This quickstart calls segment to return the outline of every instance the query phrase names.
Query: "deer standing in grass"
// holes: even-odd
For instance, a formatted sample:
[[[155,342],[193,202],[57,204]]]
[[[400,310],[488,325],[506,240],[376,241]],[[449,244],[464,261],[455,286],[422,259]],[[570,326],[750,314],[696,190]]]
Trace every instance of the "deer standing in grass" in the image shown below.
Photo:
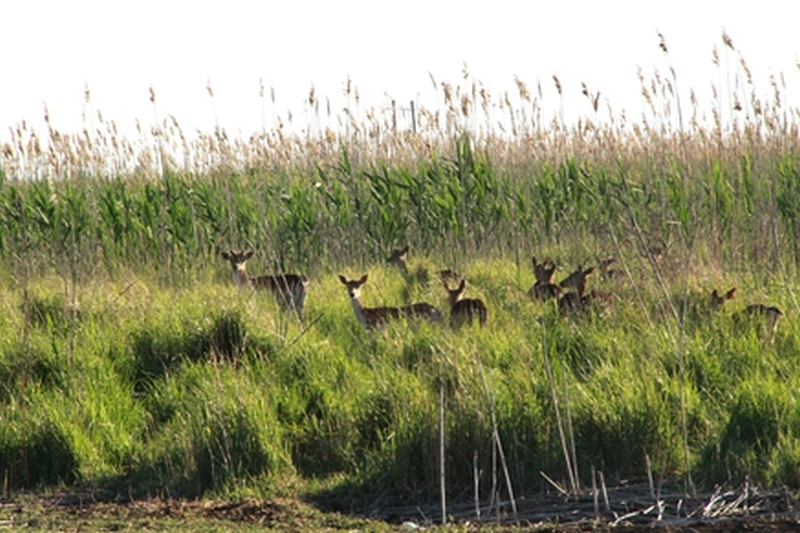
[[[413,272],[409,271],[408,266],[408,255],[411,247],[407,243],[404,247],[397,249],[393,249],[386,262],[394,265],[398,268],[407,283],[412,283],[416,285],[427,285],[430,281],[430,275],[427,269],[423,265],[419,265]],[[450,269],[439,270],[438,274],[441,279],[454,279],[459,275]]]
[[[346,286],[355,315],[365,329],[371,330],[380,328],[390,321],[405,318],[426,320],[430,322],[437,322],[441,320],[441,312],[433,305],[423,302],[401,307],[367,307],[362,303],[361,290],[368,280],[368,274],[364,274],[359,280],[349,280],[344,275],[339,275],[340,282]]]
[[[553,282],[553,277],[557,267],[553,261],[548,258],[539,264],[534,256],[532,259],[536,281],[528,292],[529,297],[545,301],[552,298],[557,300],[562,295],[563,291],[561,287]]]
[[[569,289],[573,289],[583,296],[585,290],[587,277],[596,269],[594,267],[590,267],[584,270],[581,264],[580,266],[566,278],[559,283],[562,288]]]
[[[598,259],[598,267],[602,279],[608,281],[624,278],[624,275],[622,271],[611,267],[612,264],[616,263],[616,258],[612,257],[608,257],[604,259]]]
[[[448,294],[448,300],[451,310],[450,321],[453,328],[457,329],[465,323],[471,324],[474,318],[477,318],[480,326],[484,326],[488,320],[488,311],[486,306],[482,300],[478,299],[467,299],[463,298],[463,294],[466,288],[466,280],[462,279],[460,283],[456,289],[450,289],[446,280],[442,280],[443,285]]]
[[[736,288],[734,287],[725,292],[721,293],[715,288],[708,297],[699,300],[692,295],[691,299],[687,302],[686,315],[687,322],[690,324],[700,324],[709,320],[713,314],[720,313],[727,301],[734,299],[736,294]]]
[[[751,304],[744,309],[743,313],[747,318],[751,320],[759,318],[763,321],[759,327],[759,335],[763,340],[769,337],[769,343],[772,344],[777,333],[778,323],[783,318],[783,313],[778,307],[761,304]]]
[[[249,276],[246,270],[246,263],[255,253],[251,250],[244,250],[240,252],[233,250],[227,252],[222,252],[221,256],[230,263],[234,281],[239,287],[249,287],[257,291],[268,290],[273,293],[278,303],[283,310],[294,312],[301,320],[304,305],[307,294],[308,279],[304,275],[292,274],[264,275],[253,277]]]
[[[713,290],[710,297],[710,303],[711,309],[715,311],[721,309],[722,307],[727,301],[735,298],[736,290],[735,287],[730,289],[726,292],[724,294],[720,294],[717,289]]]
[[[559,283],[560,287],[565,288],[574,289],[564,294],[559,301],[559,308],[563,316],[572,314],[578,311],[583,311],[593,304],[608,305],[611,301],[611,295],[593,290],[586,294],[586,285],[587,277],[595,270],[593,266],[585,269],[580,265],[576,270]]]

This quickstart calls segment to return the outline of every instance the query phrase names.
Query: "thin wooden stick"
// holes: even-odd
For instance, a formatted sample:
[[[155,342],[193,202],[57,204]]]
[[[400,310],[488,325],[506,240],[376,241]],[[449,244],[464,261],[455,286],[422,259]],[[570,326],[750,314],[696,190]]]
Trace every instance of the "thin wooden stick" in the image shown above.
[[[568,491],[564,488],[542,471],[540,471],[540,475],[554,487],[557,491],[566,496],[570,495]]]
[[[490,393],[479,353],[477,359],[485,393],[489,401],[490,413],[492,425],[493,439],[495,446],[496,444],[498,454],[503,472],[515,522],[519,523],[518,518],[516,502],[504,452],[497,427],[495,405],[493,395]]]
[[[491,460],[492,474],[492,482],[490,498],[490,509],[496,507],[495,515],[499,518],[499,498],[497,495],[497,453],[494,439],[492,439],[491,446],[492,456]]]
[[[570,447],[572,460],[573,474],[573,478],[575,481],[574,491],[577,496],[580,489],[580,480],[578,468],[576,449],[569,398],[569,392],[567,383],[566,372],[563,373],[564,389],[564,399],[567,421],[567,431]]]
[[[476,522],[480,523],[481,517],[480,506],[479,483],[478,455],[477,450],[475,450],[473,456],[473,468],[474,490],[474,504],[475,508]]]
[[[605,510],[609,511],[611,510],[609,502],[608,494],[606,485],[603,472],[602,471],[598,471],[599,478],[601,485],[602,492],[604,501]]]
[[[441,523],[446,525],[447,519],[446,490],[445,465],[445,438],[444,415],[444,384],[440,380],[439,387],[439,439],[440,443],[439,450],[440,484],[441,512]]]

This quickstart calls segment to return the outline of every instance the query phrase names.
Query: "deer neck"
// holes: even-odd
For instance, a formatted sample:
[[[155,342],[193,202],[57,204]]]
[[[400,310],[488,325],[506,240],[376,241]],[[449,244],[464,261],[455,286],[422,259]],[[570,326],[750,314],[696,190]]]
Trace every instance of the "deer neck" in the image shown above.
[[[235,283],[240,286],[246,286],[250,285],[251,281],[243,265],[240,265],[233,269],[232,275]]]
[[[358,320],[365,328],[368,327],[367,320],[365,314],[365,309],[362,301],[360,295],[351,297],[351,303],[355,314]]]
[[[453,294],[449,294],[448,297],[448,301],[451,308],[453,308],[458,302],[462,300],[462,295],[460,294],[455,295]]]

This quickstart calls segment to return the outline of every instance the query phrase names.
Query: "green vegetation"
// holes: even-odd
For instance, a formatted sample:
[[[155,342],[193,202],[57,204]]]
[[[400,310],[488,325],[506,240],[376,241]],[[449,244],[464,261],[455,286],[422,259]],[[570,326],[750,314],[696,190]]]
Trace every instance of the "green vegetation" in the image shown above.
[[[189,497],[301,493],[351,509],[377,493],[396,501],[435,499],[439,489],[439,407],[443,396],[446,486],[455,498],[472,492],[476,466],[482,499],[507,490],[498,455],[516,492],[543,485],[542,471],[568,489],[589,484],[592,466],[611,480],[653,474],[702,486],[743,480],[800,487],[800,343],[794,282],[800,261],[800,154],[796,124],[787,123],[780,102],[755,105],[740,123],[670,127],[669,83],[659,77],[658,97],[645,93],[656,123],[630,127],[588,121],[572,131],[557,123],[546,129],[529,117],[531,100],[521,85],[517,129],[507,135],[483,135],[449,126],[483,106],[468,99],[457,108],[447,85],[446,128],[411,132],[389,131],[375,144],[361,132],[305,138],[257,137],[248,142],[230,141],[220,131],[191,145],[167,125],[131,171],[117,165],[128,146],[105,137],[72,139],[53,131],[46,153],[21,142],[4,147],[0,191],[0,469],[5,489],[84,484],[135,494]],[[445,294],[434,273],[450,266],[469,279],[467,294],[487,302],[490,324],[455,332],[442,325],[399,322],[372,334],[359,326],[336,274],[370,274],[363,296],[367,306],[398,305],[411,296],[445,308]],[[611,255],[625,277],[608,280],[593,273],[588,286],[614,295],[610,309],[564,319],[553,302],[530,301],[531,256],[552,258],[561,268],[557,277]],[[249,272],[301,271],[311,279],[304,324],[279,311],[272,297],[236,289],[219,251],[246,247],[257,250]],[[738,312],[754,301],[778,306],[786,315],[776,334]],[[409,264],[418,273],[411,287],[385,259],[390,248],[413,242]],[[717,313],[704,308],[711,290],[737,286],[737,297]],[[182,141],[188,159],[210,161],[208,168],[178,164],[169,156]],[[43,179],[19,179],[34,167],[44,171]]]

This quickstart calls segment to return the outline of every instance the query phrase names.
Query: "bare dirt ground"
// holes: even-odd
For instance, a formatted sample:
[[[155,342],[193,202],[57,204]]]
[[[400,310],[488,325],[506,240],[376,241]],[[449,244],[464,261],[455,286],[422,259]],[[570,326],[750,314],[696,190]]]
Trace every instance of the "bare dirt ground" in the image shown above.
[[[330,510],[325,511],[302,500],[288,499],[229,501],[133,500],[107,494],[75,493],[43,496],[22,495],[0,501],[0,529],[42,531],[266,531],[414,531],[419,530],[462,531],[491,531],[601,532],[613,530],[636,533],[645,531],[710,533],[759,531],[776,533],[800,532],[800,510],[793,492],[783,489],[765,490],[745,485],[734,490],[719,490],[692,498],[679,492],[655,494],[646,485],[614,488],[606,491],[590,491],[576,498],[557,493],[516,498],[514,507],[509,501],[483,505],[477,510],[472,502],[461,502],[448,506],[449,526],[437,526],[442,511],[437,507],[383,507],[376,505],[345,514]]]

